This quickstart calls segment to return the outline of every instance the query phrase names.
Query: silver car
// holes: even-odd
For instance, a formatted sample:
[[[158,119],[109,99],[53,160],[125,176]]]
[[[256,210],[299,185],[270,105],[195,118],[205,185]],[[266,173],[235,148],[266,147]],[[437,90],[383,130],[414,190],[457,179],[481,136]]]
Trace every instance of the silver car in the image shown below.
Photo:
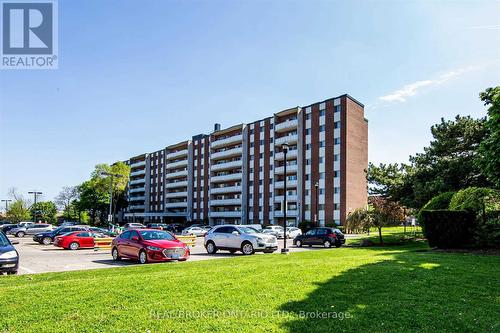
[[[36,223],[24,226],[19,226],[15,228],[9,230],[7,233],[15,236],[16,237],[23,237],[26,235],[34,235],[41,232],[47,232],[53,230],[53,226],[50,224]]]
[[[258,251],[266,253],[271,253],[277,250],[278,246],[277,239],[275,236],[263,234],[256,231],[255,229],[240,225],[221,225],[213,227],[205,236],[204,243],[206,249],[209,254],[214,254],[219,250],[226,250],[232,253],[240,251],[245,255],[250,255]]]

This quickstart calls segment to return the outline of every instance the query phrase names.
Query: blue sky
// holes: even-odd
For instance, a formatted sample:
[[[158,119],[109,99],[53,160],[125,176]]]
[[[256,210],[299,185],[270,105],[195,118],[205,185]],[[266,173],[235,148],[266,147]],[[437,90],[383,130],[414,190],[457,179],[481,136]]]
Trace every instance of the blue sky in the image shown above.
[[[366,105],[366,116],[369,120],[369,155],[372,162],[406,162],[409,155],[421,151],[430,141],[429,127],[442,117],[451,118],[458,114],[482,117],[487,113],[478,98],[479,91],[500,82],[500,1],[158,1],[103,1],[59,0],[59,70],[0,71],[0,198],[6,198],[9,187],[15,187],[22,193],[35,189],[43,191],[45,199],[52,199],[64,185],[76,185],[88,177],[95,164],[125,159],[136,154],[156,150],[199,133],[209,133],[216,121],[226,126],[261,118],[288,107],[303,105],[348,93]]]

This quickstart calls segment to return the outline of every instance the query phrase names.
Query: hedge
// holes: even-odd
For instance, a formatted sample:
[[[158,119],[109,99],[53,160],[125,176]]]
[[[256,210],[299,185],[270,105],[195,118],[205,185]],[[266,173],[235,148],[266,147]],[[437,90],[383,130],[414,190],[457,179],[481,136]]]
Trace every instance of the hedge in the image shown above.
[[[421,223],[424,234],[428,241],[431,247],[446,248],[462,248],[471,246],[474,242],[474,234],[475,214],[471,212],[465,211],[435,210],[423,210],[420,215],[421,217]]]

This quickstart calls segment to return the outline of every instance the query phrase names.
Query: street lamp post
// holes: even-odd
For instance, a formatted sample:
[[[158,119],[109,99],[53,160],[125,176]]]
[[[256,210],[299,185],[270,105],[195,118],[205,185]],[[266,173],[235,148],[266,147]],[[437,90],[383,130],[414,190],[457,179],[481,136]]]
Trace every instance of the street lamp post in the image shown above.
[[[319,183],[317,180],[314,185],[315,187],[315,219],[316,226],[319,226],[319,208],[318,204],[319,200]]]
[[[108,227],[112,224],[113,220],[113,181],[114,177],[121,178],[125,177],[124,176],[120,174],[107,172],[101,172],[100,174],[104,176],[110,176],[110,184],[109,188],[110,192],[110,202],[109,206],[108,223]]]
[[[289,148],[288,143],[287,145],[286,143],[282,145],[282,149],[284,157],[284,195],[283,206],[284,228],[284,246],[282,250],[281,251],[282,254],[288,254],[288,250],[286,246],[287,244],[287,236],[286,232],[287,220],[287,169],[286,171],[287,165],[287,155]]]
[[[34,205],[33,205],[35,208],[33,218],[33,222],[35,222],[36,224],[37,210],[36,211],[37,198],[38,196],[43,194],[44,193],[35,190],[33,191],[29,191],[28,194],[33,194],[34,196]]]
[[[7,199],[2,199],[1,202],[5,202],[5,213],[7,216],[8,207],[8,203],[12,201],[13,200]]]

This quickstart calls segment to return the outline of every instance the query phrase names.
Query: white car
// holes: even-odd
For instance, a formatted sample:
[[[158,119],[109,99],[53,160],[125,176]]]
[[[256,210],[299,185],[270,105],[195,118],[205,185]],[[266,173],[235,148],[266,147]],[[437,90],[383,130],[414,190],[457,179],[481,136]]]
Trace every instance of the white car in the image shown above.
[[[199,227],[195,226],[197,227],[189,227],[185,229],[182,231],[182,235],[199,236],[204,236],[207,232],[207,230],[203,228]]]
[[[273,235],[278,238],[284,238],[284,228],[280,226],[268,226],[262,230],[262,233],[269,234]]]
[[[214,254],[219,250],[226,250],[232,253],[240,251],[245,255],[250,255],[258,251],[266,253],[271,253],[277,250],[278,246],[277,240],[275,236],[263,234],[256,231],[255,229],[239,225],[221,225],[212,228],[205,236],[205,248],[209,254]]]
[[[302,230],[296,227],[287,227],[286,230],[287,238],[293,239],[298,236],[302,235]]]

